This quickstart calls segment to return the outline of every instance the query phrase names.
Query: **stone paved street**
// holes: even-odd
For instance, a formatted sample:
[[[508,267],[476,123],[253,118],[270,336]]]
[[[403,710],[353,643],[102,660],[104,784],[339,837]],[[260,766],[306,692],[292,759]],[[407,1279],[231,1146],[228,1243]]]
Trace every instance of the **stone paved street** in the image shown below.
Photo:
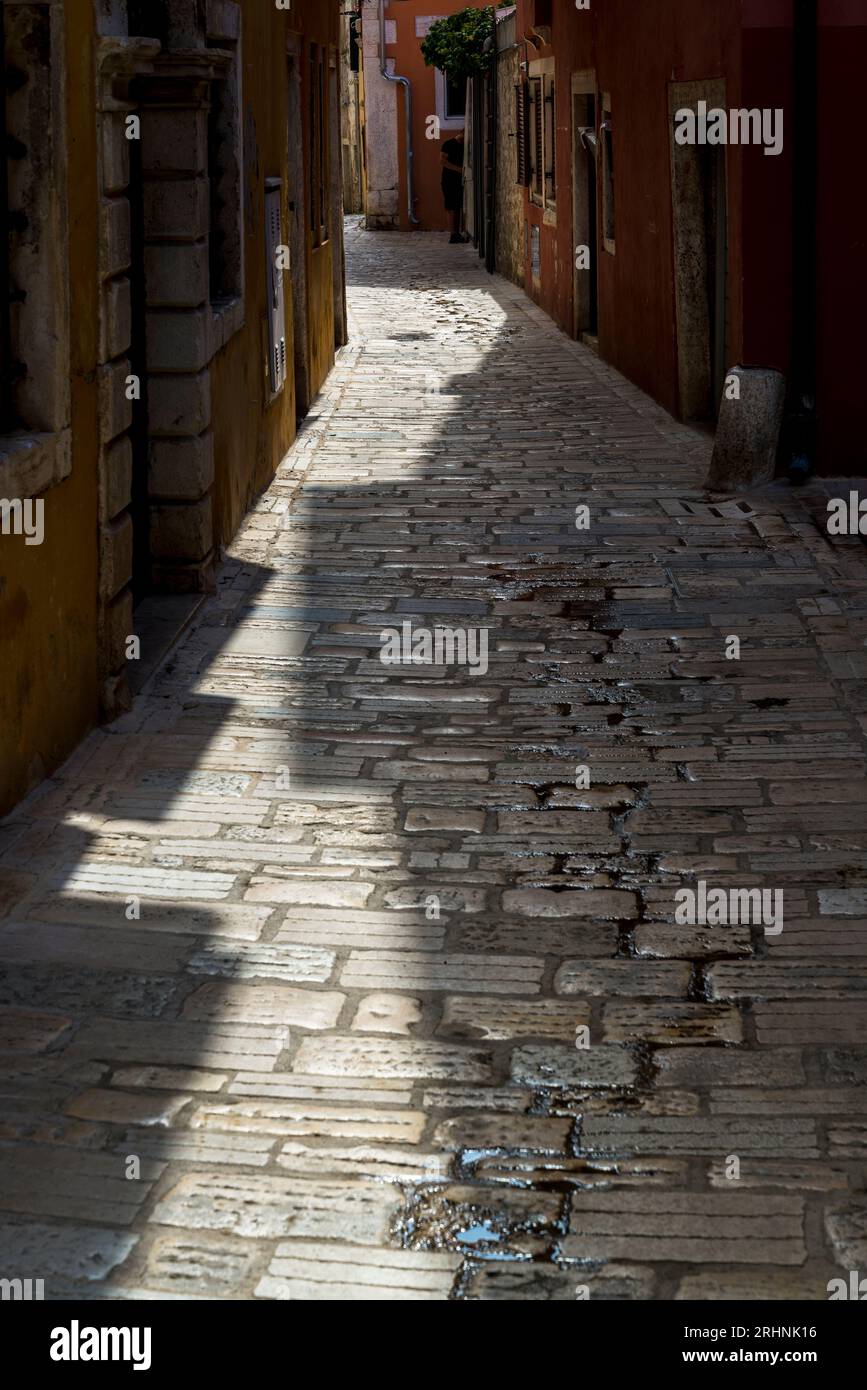
[[[0,1239],[9,1271],[46,1280],[46,1297],[342,1299],[612,1299],[825,1298],[828,1278],[867,1266],[867,923],[865,719],[867,559],[860,539],[828,540],[819,488],[712,501],[701,492],[711,447],[559,330],[515,288],[486,274],[474,251],[432,235],[368,234],[351,222],[348,243],[352,339],[278,475],[224,561],[217,588],[127,717],[98,733],[0,829],[0,1044],[5,1057],[0,1138]],[[784,929],[677,922],[675,892],[703,881],[709,888],[780,890]],[[488,665],[383,665],[381,631],[406,624],[487,634]]]

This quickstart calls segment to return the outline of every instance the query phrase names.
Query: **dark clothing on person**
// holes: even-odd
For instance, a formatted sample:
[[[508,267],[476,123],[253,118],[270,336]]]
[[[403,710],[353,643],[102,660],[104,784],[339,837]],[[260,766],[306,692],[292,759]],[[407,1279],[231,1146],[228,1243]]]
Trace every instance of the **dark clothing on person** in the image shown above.
[[[456,211],[462,208],[463,200],[463,181],[462,174],[450,169],[444,168],[442,172],[442,188],[446,211]],[[463,142],[453,137],[445,141],[441,147],[442,153],[451,164],[463,165],[464,151]]]

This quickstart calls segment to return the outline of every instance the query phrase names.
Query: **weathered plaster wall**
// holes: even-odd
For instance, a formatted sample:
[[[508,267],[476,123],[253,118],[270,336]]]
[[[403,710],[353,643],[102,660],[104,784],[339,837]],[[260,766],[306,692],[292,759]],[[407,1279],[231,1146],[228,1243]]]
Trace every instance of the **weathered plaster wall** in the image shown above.
[[[398,102],[396,85],[383,78],[380,71],[378,14],[378,0],[363,0],[362,56],[365,106],[364,146],[367,226],[389,228],[398,226],[398,147],[397,134]]]

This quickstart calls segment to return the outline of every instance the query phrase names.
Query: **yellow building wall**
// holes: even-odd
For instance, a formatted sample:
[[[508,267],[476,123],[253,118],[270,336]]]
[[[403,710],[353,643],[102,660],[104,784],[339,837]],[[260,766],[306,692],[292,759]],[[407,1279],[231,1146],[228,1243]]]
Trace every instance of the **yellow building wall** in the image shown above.
[[[293,371],[294,332],[290,275],[285,273],[288,378],[281,394],[270,400],[266,248],[264,210],[266,177],[283,178],[281,225],[284,242],[290,241],[289,139],[303,142],[305,175],[304,208],[309,202],[307,53],[309,42],[338,45],[338,6],[318,0],[296,0],[289,12],[254,0],[243,0],[243,122],[246,170],[245,209],[245,323],[212,363],[212,422],[215,456],[214,502],[217,539],[224,544],[232,538],[251,502],[268,486],[296,434],[296,401]],[[308,234],[306,245],[307,275],[307,356],[311,393],[319,391],[334,363],[334,320],[331,241],[314,250]],[[304,129],[289,131],[287,29],[303,37],[301,105]]]
[[[92,5],[75,0],[65,6],[66,90],[67,126],[76,136],[67,142],[70,264],[76,271],[70,278],[70,332],[72,467],[69,477],[44,493],[44,543],[27,547],[23,536],[0,535],[0,816],[6,812],[65,758],[98,716],[97,613],[97,512],[98,416],[96,370],[98,337],[97,248],[94,227],[98,202],[95,154],[94,38]]]
[[[4,815],[44,777],[54,771],[99,718],[98,611],[98,422],[97,371],[99,334],[95,59],[94,9],[89,0],[69,0],[65,7],[66,91],[70,275],[72,471],[68,478],[45,494],[45,538],[42,546],[25,546],[23,536],[0,536],[0,816]],[[214,513],[216,541],[229,542],[255,498],[267,486],[295,436],[296,403],[293,377],[292,294],[289,273],[285,276],[288,379],[282,393],[270,400],[264,198],[266,177],[282,177],[284,241],[289,239],[288,140],[304,142],[305,200],[309,197],[307,55],[310,41],[338,49],[338,4],[316,0],[296,0],[288,11],[259,0],[242,0],[245,271],[245,323],[212,362],[212,425],[215,449]],[[332,241],[314,250],[308,237],[305,252],[307,268],[307,360],[311,392],[319,391],[334,361]],[[303,131],[289,131],[286,28],[301,36]]]

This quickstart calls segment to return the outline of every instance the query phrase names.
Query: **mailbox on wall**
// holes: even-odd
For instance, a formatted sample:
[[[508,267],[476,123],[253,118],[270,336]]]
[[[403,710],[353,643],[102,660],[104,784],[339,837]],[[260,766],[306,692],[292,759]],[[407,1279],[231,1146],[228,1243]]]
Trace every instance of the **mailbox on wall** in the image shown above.
[[[272,394],[277,394],[285,385],[287,364],[284,280],[285,258],[288,254],[287,248],[283,245],[281,233],[281,208],[282,180],[270,177],[266,182],[265,200],[266,254],[267,273],[270,374]]]

